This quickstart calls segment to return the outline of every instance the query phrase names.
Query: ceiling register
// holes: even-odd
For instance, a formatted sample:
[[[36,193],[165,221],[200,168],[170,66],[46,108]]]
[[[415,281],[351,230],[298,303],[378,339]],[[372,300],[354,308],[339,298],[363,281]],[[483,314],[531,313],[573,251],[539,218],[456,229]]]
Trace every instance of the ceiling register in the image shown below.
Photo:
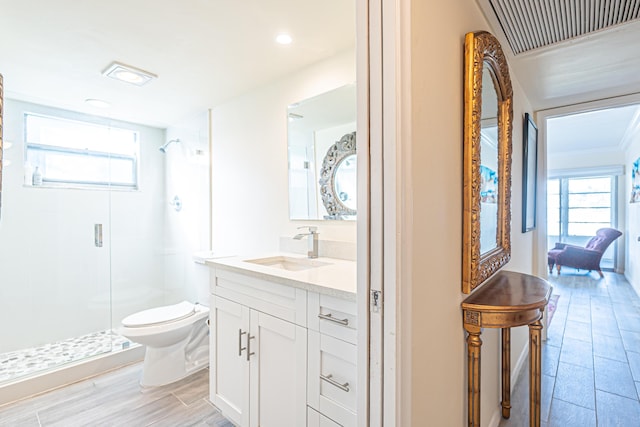
[[[489,0],[495,14],[515,55],[571,39],[635,20],[640,18],[640,0]]]

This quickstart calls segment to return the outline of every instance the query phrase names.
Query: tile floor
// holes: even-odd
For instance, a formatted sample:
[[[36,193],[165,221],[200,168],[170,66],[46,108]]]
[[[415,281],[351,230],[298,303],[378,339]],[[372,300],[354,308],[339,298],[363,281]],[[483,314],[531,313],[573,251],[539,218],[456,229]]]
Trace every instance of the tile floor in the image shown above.
[[[4,382],[66,364],[115,350],[125,349],[138,344],[132,343],[126,338],[108,330],[93,333],[37,347],[0,354],[0,385]]]
[[[144,389],[138,386],[143,364],[137,363],[47,393],[0,407],[0,427],[136,427],[140,426],[171,427],[199,426],[204,427],[235,427],[208,401],[209,387],[209,369],[204,369],[182,380],[166,386]]]
[[[640,299],[623,276],[615,273],[605,273],[605,278],[600,280],[596,272],[590,273],[564,268],[559,278],[555,273],[549,279],[554,289],[554,294],[560,294],[556,311],[548,329],[548,340],[543,344],[541,416],[543,427],[568,427],[609,426],[632,427],[640,425]],[[503,427],[528,426],[528,362],[522,370],[512,394],[512,414],[509,420],[502,420],[499,425]]]

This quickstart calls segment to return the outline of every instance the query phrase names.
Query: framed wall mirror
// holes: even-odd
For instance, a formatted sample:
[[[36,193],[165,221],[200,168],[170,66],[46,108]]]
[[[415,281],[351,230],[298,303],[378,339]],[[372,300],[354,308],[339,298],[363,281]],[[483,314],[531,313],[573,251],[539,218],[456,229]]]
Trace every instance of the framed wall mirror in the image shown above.
[[[484,282],[509,261],[511,252],[510,233],[511,216],[510,205],[512,135],[513,93],[506,60],[498,40],[490,33],[482,31],[466,34],[465,42],[464,101],[463,228],[463,276],[462,291],[467,294]]]
[[[289,105],[288,112],[289,215],[291,220],[356,220],[356,175],[355,142],[356,120],[356,83],[343,86],[311,98]]]

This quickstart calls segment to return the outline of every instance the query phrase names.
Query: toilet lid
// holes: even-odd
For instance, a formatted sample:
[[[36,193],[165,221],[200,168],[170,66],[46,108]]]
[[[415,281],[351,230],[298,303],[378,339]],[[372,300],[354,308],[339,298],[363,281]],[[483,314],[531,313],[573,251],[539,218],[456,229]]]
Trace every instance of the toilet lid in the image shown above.
[[[126,327],[138,327],[154,325],[183,319],[195,314],[195,305],[186,301],[181,302],[181,303],[173,305],[159,307],[146,310],[127,316],[121,323]]]

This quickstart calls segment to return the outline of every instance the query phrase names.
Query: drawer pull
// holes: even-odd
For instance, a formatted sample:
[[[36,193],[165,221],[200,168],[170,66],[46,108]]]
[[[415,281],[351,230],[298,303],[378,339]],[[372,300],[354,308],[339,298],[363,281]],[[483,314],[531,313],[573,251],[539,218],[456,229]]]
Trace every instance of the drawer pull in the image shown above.
[[[242,330],[243,329],[239,329],[238,332],[238,356],[242,356],[242,351],[247,349],[245,348],[247,347],[242,347],[242,336],[247,333],[242,331]]]
[[[256,336],[252,336],[249,334],[247,334],[247,344],[246,351],[247,349],[246,356],[246,360],[249,361],[250,361],[250,356],[255,355],[255,352],[252,352],[251,349],[251,340],[256,338],[254,337]]]
[[[343,319],[338,319],[333,317],[332,313],[326,314],[319,313],[318,316],[321,319],[332,321],[332,322],[347,326],[349,324],[349,320],[347,318]]]
[[[348,382],[341,384],[333,379],[331,374],[325,376],[321,374],[320,375],[320,379],[325,381],[338,388],[346,392],[350,392],[349,384]]]

